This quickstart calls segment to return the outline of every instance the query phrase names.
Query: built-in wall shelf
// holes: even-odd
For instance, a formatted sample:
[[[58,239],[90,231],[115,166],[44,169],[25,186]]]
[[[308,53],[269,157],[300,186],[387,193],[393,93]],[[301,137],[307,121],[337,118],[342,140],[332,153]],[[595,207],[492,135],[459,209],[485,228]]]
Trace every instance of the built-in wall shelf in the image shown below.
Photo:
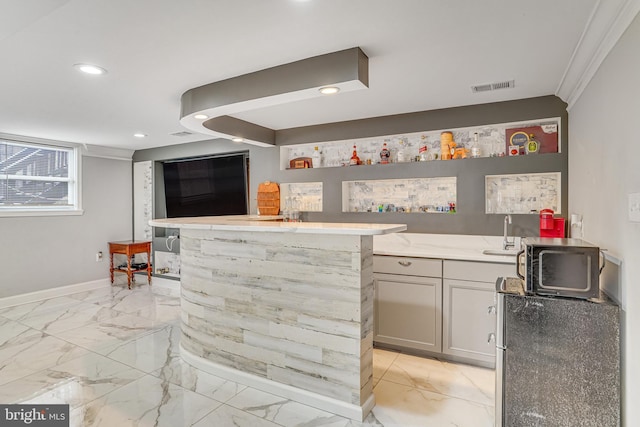
[[[303,183],[280,183],[280,210],[283,212],[289,210],[311,212],[323,212],[323,182],[305,182]]]
[[[347,181],[342,183],[342,212],[378,212],[431,213],[456,213],[457,183],[456,177],[437,177],[435,178],[422,178],[375,180]]]
[[[533,133],[535,138],[541,141],[556,138],[555,152],[560,153],[561,118],[553,118],[441,130],[389,135],[373,137],[280,146],[280,170],[290,170],[290,161],[297,158],[312,158],[316,146],[321,154],[321,168],[331,168],[347,166],[351,168],[365,167],[380,164],[380,152],[385,142],[391,154],[390,163],[381,166],[395,166],[420,161],[420,147],[424,145],[428,148],[420,163],[443,163],[490,157],[513,157],[508,155],[510,136],[516,132],[529,134]],[[440,134],[445,131],[451,131],[457,146],[467,150],[464,159],[441,160],[441,151]],[[354,144],[362,164],[358,166],[349,166],[349,161],[352,157]],[[472,158],[472,146],[478,147],[478,158]],[[473,140],[476,133],[478,134],[478,144]],[[536,156],[542,153],[528,154],[528,156]],[[319,165],[312,165],[317,169]]]
[[[543,209],[552,209],[556,214],[561,214],[561,172],[553,172],[549,173],[534,173],[499,175],[485,175],[485,213],[490,214],[536,214]]]

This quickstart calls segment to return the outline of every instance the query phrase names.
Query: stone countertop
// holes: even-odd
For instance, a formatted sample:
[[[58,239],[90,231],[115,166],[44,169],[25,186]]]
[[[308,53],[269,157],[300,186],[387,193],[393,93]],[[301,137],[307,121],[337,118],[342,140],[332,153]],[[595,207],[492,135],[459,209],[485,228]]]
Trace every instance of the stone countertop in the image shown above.
[[[489,262],[511,264],[516,264],[516,255],[488,255],[483,253],[484,250],[502,250],[502,236],[486,236],[464,235],[409,233],[395,233],[386,235],[374,237],[374,255],[385,255],[443,259]],[[516,238],[516,249],[520,246],[519,238]]]
[[[214,230],[241,231],[317,234],[352,235],[382,235],[406,230],[406,224],[381,224],[359,223],[333,223],[311,222],[288,222],[276,221],[282,217],[276,216],[237,215],[235,216],[221,216],[157,219],[149,221],[150,225],[156,227],[191,229]]]

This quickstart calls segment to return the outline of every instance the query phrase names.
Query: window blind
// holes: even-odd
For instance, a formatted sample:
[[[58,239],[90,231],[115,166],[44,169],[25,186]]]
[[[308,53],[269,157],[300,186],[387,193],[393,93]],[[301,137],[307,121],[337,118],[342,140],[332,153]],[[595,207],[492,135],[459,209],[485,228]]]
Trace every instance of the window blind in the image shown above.
[[[75,203],[74,186],[75,181],[74,150],[69,148],[24,143],[4,140],[0,140],[0,209],[23,208],[73,208]]]

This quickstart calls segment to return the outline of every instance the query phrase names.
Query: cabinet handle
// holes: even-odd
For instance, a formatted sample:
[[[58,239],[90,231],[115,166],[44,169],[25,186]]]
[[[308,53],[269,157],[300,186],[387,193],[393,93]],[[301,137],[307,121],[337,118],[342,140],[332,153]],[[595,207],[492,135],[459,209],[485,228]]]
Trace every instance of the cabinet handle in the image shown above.
[[[488,314],[495,314],[496,312],[496,307],[494,306],[489,306],[488,309]]]
[[[399,264],[405,267],[407,267],[411,265],[413,263],[409,261],[398,261]]]
[[[490,333],[488,336],[487,343],[490,343],[495,342],[495,333]]]

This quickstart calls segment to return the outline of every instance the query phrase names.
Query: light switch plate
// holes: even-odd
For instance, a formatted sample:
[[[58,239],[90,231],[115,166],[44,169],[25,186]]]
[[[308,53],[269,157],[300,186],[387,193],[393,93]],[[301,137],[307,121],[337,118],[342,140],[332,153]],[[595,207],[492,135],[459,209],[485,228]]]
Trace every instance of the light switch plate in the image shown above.
[[[629,220],[632,222],[640,222],[640,193],[632,193],[628,195],[628,204]]]

